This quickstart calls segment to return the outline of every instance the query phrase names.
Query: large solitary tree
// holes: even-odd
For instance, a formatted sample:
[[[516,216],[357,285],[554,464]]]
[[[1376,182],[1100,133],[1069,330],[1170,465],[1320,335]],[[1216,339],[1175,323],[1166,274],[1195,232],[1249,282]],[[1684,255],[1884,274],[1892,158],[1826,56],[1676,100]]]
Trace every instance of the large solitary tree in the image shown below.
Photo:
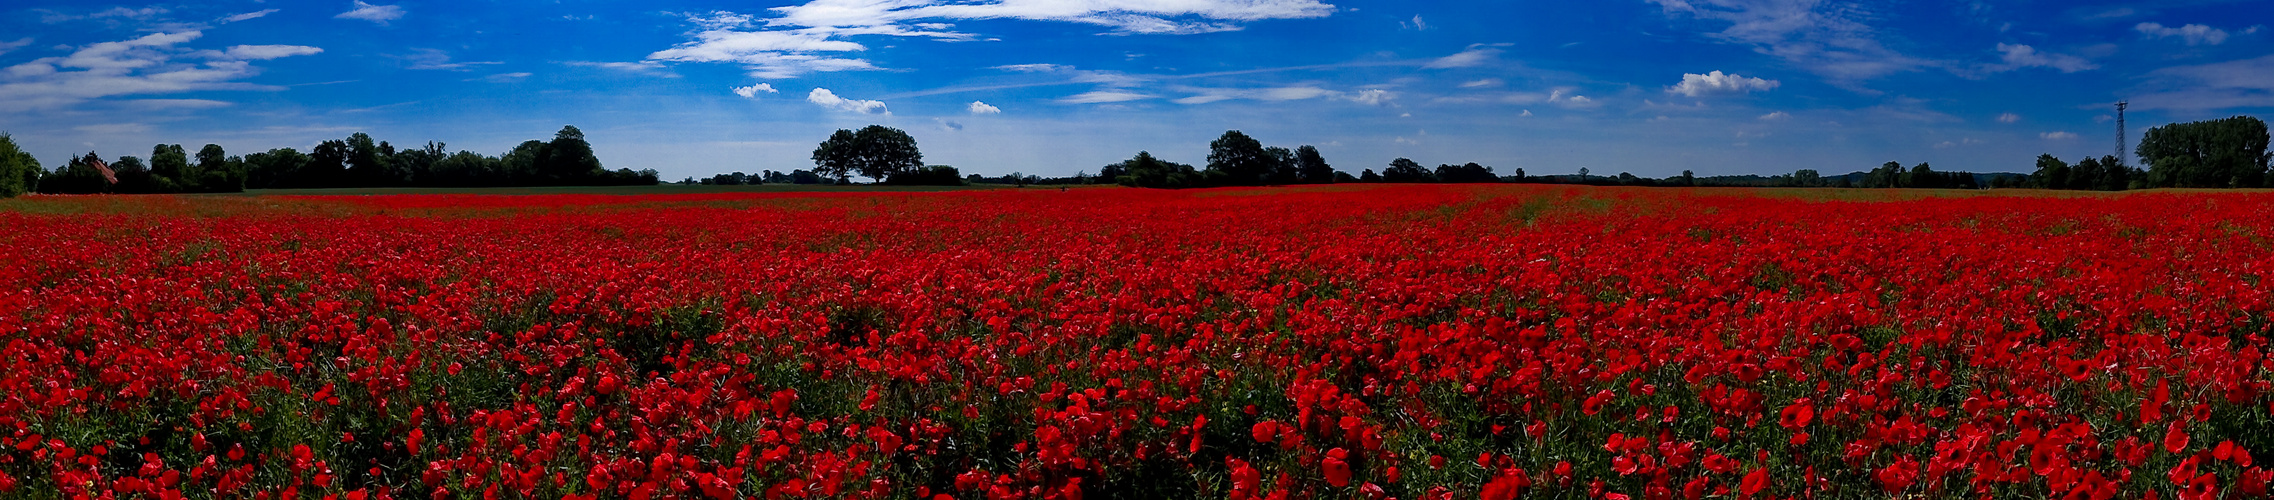
[[[871,125],[856,131],[840,129],[818,145],[812,156],[817,173],[844,183],[853,174],[877,180],[883,180],[895,174],[911,172],[924,166],[921,153],[915,140],[902,130],[878,125]]]

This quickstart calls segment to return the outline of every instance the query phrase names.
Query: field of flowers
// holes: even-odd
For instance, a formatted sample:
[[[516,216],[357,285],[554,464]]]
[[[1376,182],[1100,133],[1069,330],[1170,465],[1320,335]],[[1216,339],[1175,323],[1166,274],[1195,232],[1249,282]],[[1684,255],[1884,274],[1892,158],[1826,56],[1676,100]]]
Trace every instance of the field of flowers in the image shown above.
[[[2274,362],[2266,354],[2274,315],[2274,193],[1908,197],[1853,191],[1644,190],[1507,186],[1349,186],[1236,190],[1000,190],[945,193],[305,197],[53,197],[10,200],[0,222],[0,498],[990,498],[1537,498],[1652,499],[1892,498],[2265,499],[2274,458]]]

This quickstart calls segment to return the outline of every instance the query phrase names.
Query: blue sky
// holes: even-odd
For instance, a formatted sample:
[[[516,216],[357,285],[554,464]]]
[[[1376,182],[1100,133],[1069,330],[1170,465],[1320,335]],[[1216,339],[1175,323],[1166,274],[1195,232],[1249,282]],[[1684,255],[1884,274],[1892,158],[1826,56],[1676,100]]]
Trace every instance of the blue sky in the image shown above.
[[[1856,171],[1891,160],[1948,170],[2027,171],[2036,154],[2103,155],[2113,151],[2112,101],[2129,98],[2134,139],[2150,125],[2274,111],[2274,3],[2259,1],[2080,2],[1955,0],[1841,3],[1804,0],[1616,0],[1573,2],[1302,0],[814,0],[802,2],[195,1],[153,4],[12,0],[0,5],[0,126],[51,167],[73,152],[144,156],[156,143],[221,144],[235,154],[312,144],[361,130],[405,147],[433,140],[491,155],[573,123],[585,131],[608,167],[655,168],[667,178],[809,167],[811,148],[832,130],[879,123],[910,131],[932,162],[984,174],[1071,175],[1148,150],[1171,161],[1203,164],[1208,140],[1236,128],[1274,146],[1316,145],[1338,169],[1355,173],[1405,156],[1425,164],[1480,162],[1502,172],[1667,175]]]

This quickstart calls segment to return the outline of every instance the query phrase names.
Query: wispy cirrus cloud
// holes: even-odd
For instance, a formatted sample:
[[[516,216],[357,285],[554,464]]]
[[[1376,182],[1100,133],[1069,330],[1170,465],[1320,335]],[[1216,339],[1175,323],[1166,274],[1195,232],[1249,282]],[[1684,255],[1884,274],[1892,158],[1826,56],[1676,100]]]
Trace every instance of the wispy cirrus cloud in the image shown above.
[[[283,88],[240,82],[260,72],[250,62],[317,53],[322,49],[299,46],[237,46],[222,50],[194,51],[181,46],[203,36],[199,31],[158,33],[120,41],[102,42],[80,47],[67,56],[41,58],[0,69],[0,111],[62,108],[105,97],[219,90],[275,90]],[[178,59],[205,59],[202,63],[183,62]]]
[[[369,21],[383,26],[394,20],[401,18],[406,14],[405,10],[398,5],[375,5],[359,0],[354,0],[354,9],[335,15],[334,18],[341,19],[349,19]]]
[[[2150,22],[2144,22],[2134,26],[2135,30],[2151,38],[2169,38],[2176,37],[2181,39],[2188,45],[2218,45],[2224,43],[2230,35],[2227,31],[2200,24],[2189,24],[2177,27],[2168,27],[2158,23]]]
[[[267,16],[280,10],[274,8],[251,12],[226,16],[217,21],[224,24],[249,20]]]
[[[1862,3],[1782,0],[1650,0],[1660,6],[1667,17],[1682,17],[1728,24],[1725,28],[1710,36],[1724,41],[1753,47],[1756,52],[1780,58],[1832,80],[1849,83],[1876,78],[1890,74],[1938,66],[1938,62],[1905,54],[1891,48],[1880,38],[1886,35],[1866,23],[1877,16]]]
[[[451,54],[443,50],[427,48],[414,48],[412,53],[395,57],[404,61],[407,69],[420,70],[437,70],[466,71],[478,66],[502,64],[498,61],[454,61]]]
[[[686,42],[648,55],[648,61],[739,64],[759,78],[780,79],[811,73],[880,69],[872,61],[852,55],[869,49],[849,38],[859,36],[919,37],[947,41],[982,41],[982,36],[956,29],[954,22],[980,20],[1018,20],[1088,24],[1108,28],[1107,34],[1189,34],[1239,30],[1248,21],[1313,18],[1329,16],[1337,8],[1314,0],[1130,0],[1070,2],[1053,0],[811,0],[804,4],[771,8],[768,16],[722,11],[686,15],[695,28]]]
[[[2150,72],[2147,81],[2131,100],[2133,109],[2202,110],[2253,107],[2274,107],[2274,54],[2254,58],[2207,64],[2169,67]]]

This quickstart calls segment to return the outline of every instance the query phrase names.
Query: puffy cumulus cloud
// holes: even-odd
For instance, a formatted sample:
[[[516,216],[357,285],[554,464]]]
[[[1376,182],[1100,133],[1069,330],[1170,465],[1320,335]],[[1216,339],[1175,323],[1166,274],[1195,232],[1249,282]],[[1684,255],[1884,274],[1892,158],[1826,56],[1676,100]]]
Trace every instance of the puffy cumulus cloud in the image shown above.
[[[1366,89],[1352,94],[1346,98],[1351,101],[1368,105],[1381,105],[1386,103],[1396,97],[1395,93],[1387,90],[1379,89]]]
[[[405,10],[398,5],[373,5],[360,0],[354,0],[354,9],[335,15],[333,18],[362,20],[384,25],[405,15]]]
[[[2053,131],[2049,132],[2043,132],[2039,134],[2042,139],[2053,140],[2071,140],[2075,139],[2079,136],[2075,133],[2064,131]]]
[[[2199,24],[2189,24],[2178,27],[2167,27],[2161,24],[2152,22],[2144,22],[2134,26],[2135,30],[2151,38],[2166,38],[2175,37],[2180,38],[2188,45],[2218,45],[2224,43],[2229,36],[2229,32],[2208,26]]]
[[[824,88],[815,88],[808,94],[807,101],[828,109],[865,114],[890,114],[884,102],[875,100],[855,100],[843,98]]]
[[[2003,63],[1985,66],[1984,69],[1991,72],[1998,72],[2033,67],[2045,67],[2068,73],[2097,69],[2098,65],[2078,56],[2045,52],[2041,52],[2028,45],[1999,43],[1996,48],[2001,54]]]
[[[2017,114],[2008,112],[2000,115],[1995,119],[2000,123],[2004,123],[2008,124],[2015,123],[2021,120],[2021,117]]]
[[[778,90],[767,83],[759,83],[754,85],[741,87],[736,87],[732,88],[732,92],[744,98],[755,98],[761,93],[765,93],[769,94],[778,93]]]
[[[970,114],[979,115],[986,115],[999,114],[1003,111],[996,106],[990,105],[981,101],[974,101],[967,106],[967,110]]]
[[[220,51],[193,51],[180,46],[203,36],[197,31],[151,34],[127,40],[95,43],[80,48],[65,56],[41,58],[0,69],[0,112],[66,107],[105,97],[221,90],[274,90],[279,88],[239,82],[260,72],[249,62],[321,52],[313,47],[289,46],[239,46]],[[176,59],[205,59],[203,63],[180,62]]]
[[[1781,84],[1777,81],[1754,77],[1745,77],[1734,74],[1726,74],[1718,70],[1703,74],[1684,74],[1681,82],[1667,88],[1667,92],[1692,97],[1714,94],[1739,94],[1751,92],[1772,90]]]

